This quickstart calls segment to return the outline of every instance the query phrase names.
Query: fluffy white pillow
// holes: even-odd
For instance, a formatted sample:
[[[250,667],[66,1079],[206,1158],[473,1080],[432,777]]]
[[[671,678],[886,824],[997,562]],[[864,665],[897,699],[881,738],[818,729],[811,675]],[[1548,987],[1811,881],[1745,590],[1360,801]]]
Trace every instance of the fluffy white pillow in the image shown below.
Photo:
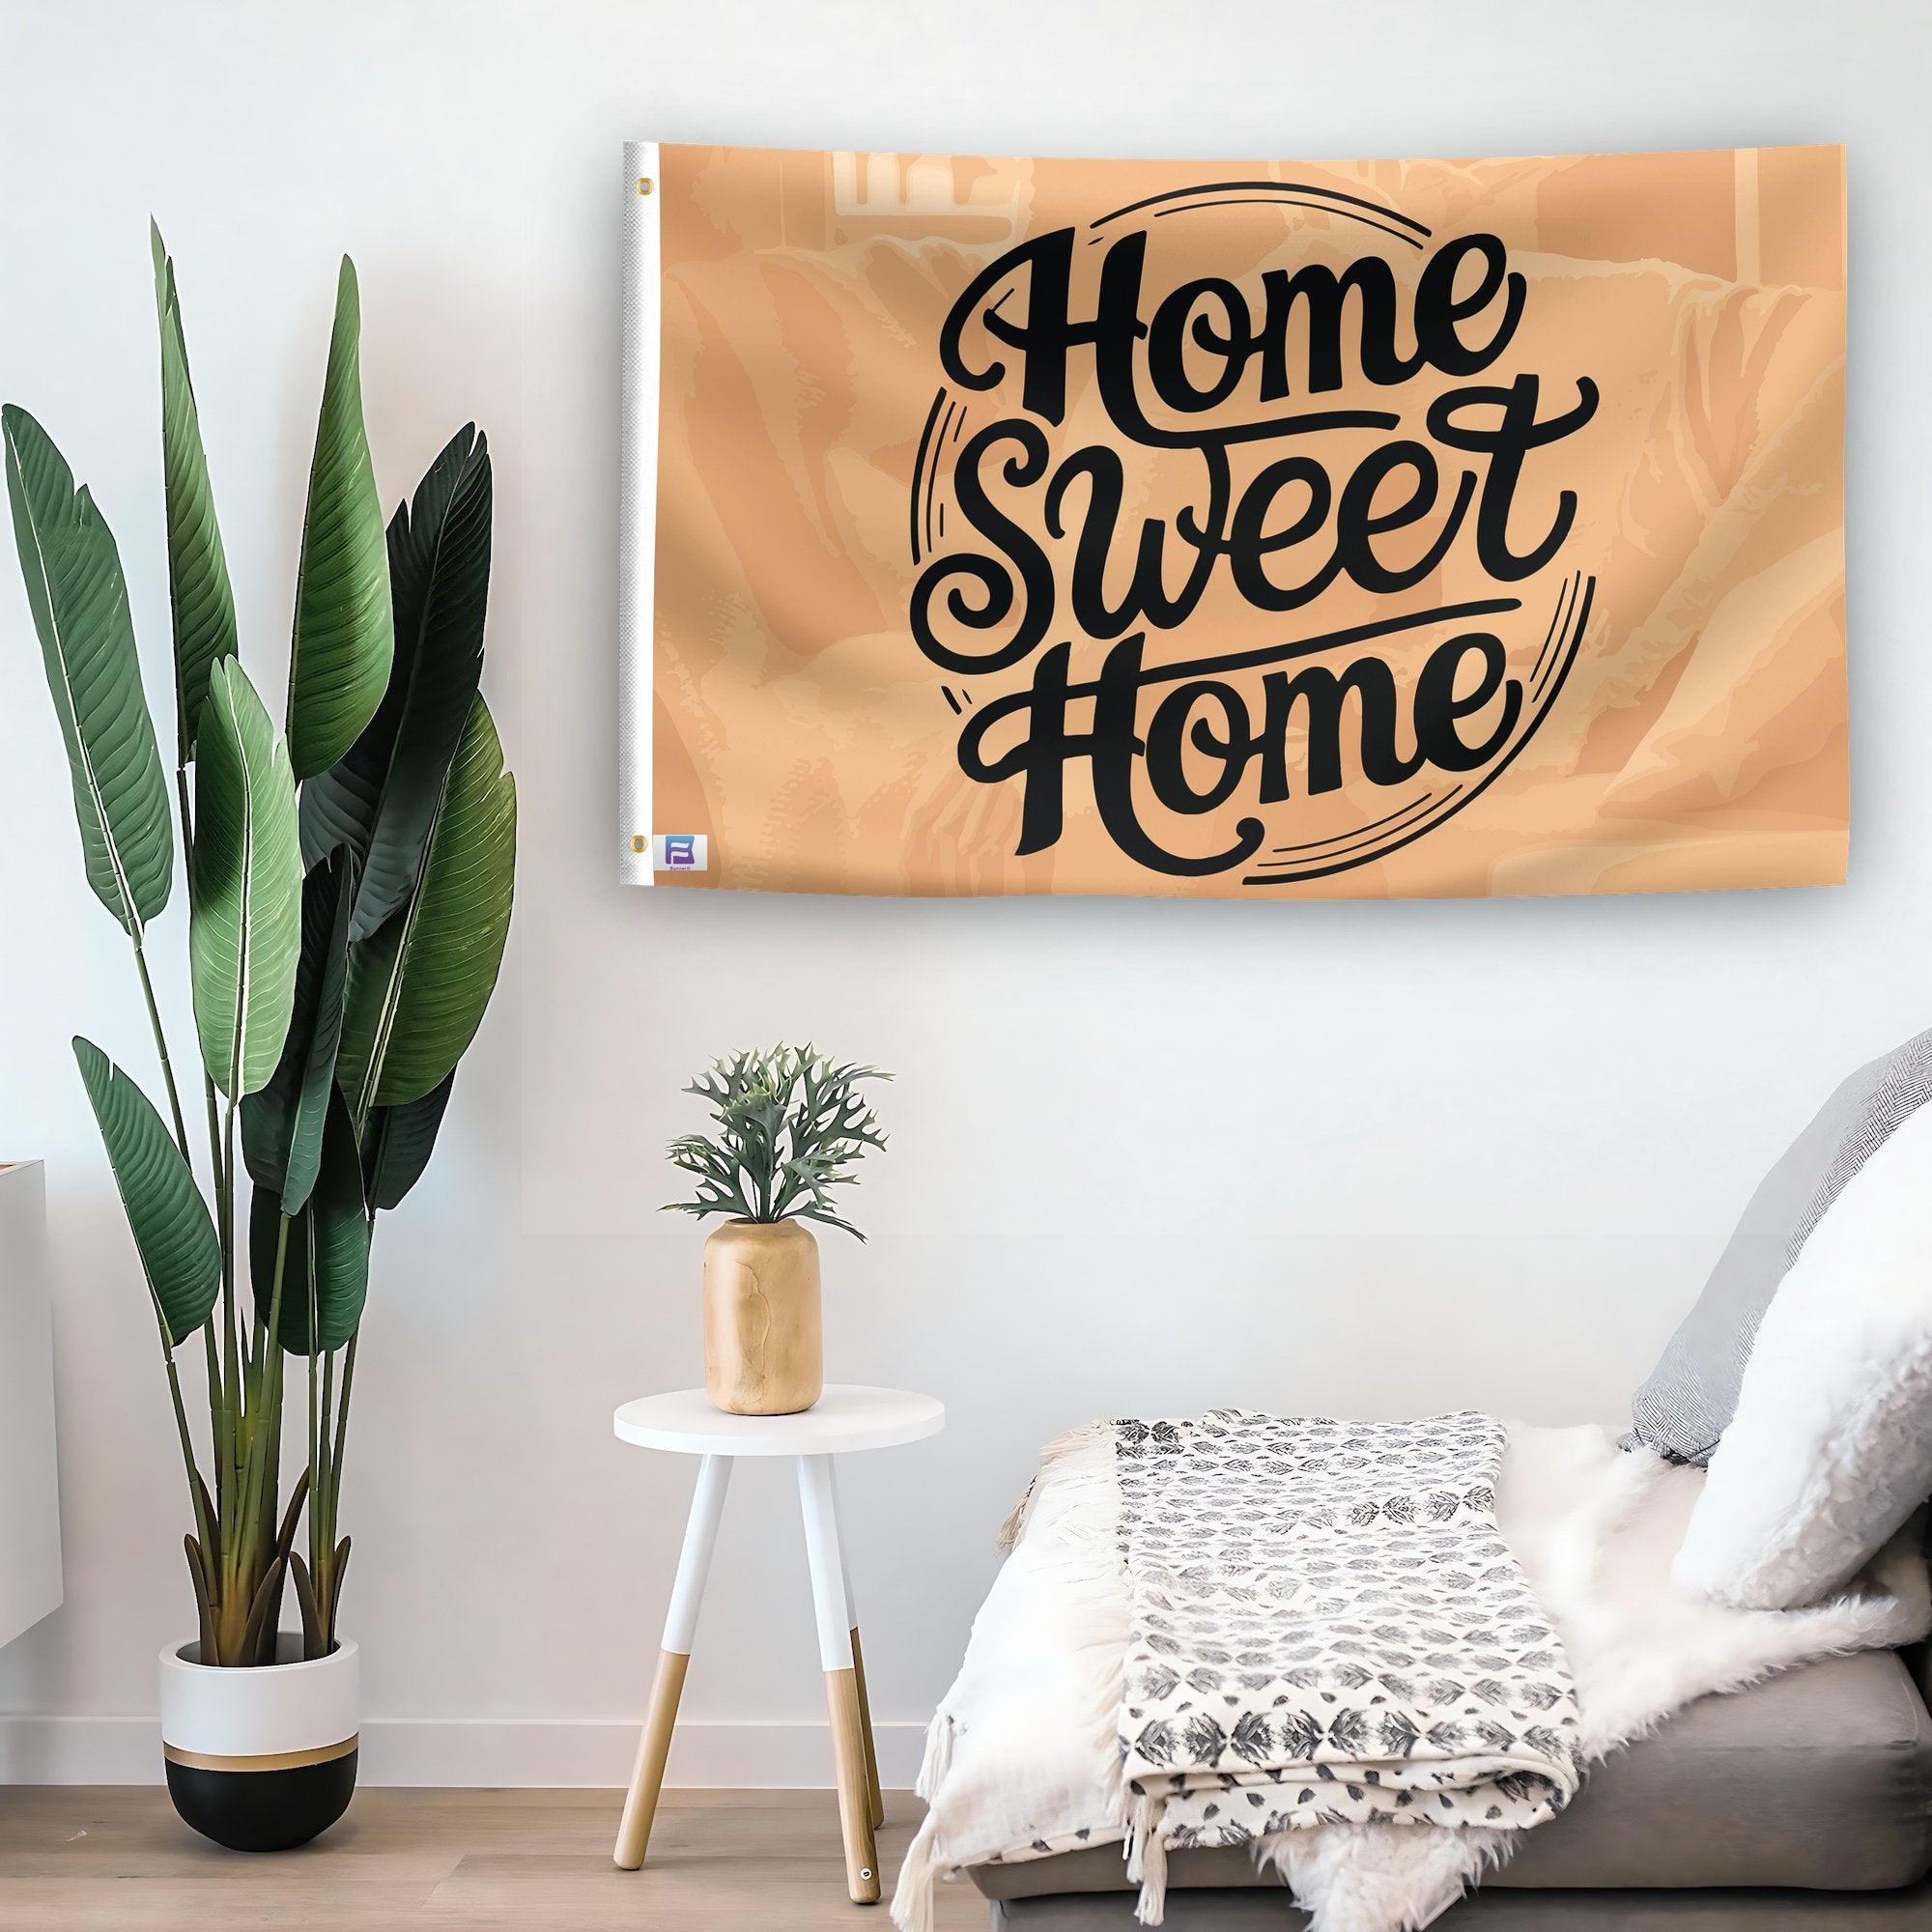
[[[1851,1579],[1932,1492],[1932,1105],[1914,1112],[1852,1179],[1816,1228],[1766,1312],[1744,1376],[1737,1409],[1719,1445],[1671,1574],[1680,1587],[1746,1608],[1779,1609],[1812,1604]]]

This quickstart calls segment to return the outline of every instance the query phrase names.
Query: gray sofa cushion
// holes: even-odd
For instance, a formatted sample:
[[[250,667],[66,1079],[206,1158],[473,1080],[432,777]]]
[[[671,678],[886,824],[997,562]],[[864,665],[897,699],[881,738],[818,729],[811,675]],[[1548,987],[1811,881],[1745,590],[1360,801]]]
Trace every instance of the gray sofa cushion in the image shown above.
[[[1633,1403],[1634,1429],[1625,1446],[1645,1445],[1675,1460],[1706,1463],[1735,1411],[1742,1378],[1762,1316],[1814,1229],[1854,1175],[1902,1122],[1932,1097],[1932,1029],[1849,1076],[1769,1173],[1751,1200],[1701,1294]]]
[[[1598,1768],[1567,1814],[1525,1837],[1521,1850],[1499,1879],[1517,1887],[1780,1887],[1883,1890],[1912,1885],[1932,1870],[1932,1719],[1896,1653],[1869,1652],[1788,1672],[1744,1692],[1702,1698],[1654,1734]]]
[[[1656,1733],[1596,1769],[1565,1815],[1525,1834],[1519,1855],[1485,1882],[1486,1889],[1777,1888],[1859,1891],[1908,1888],[1932,1871],[1932,1721],[1906,1667],[1894,1652],[1871,1652],[1807,1666],[1736,1694],[1700,1699]],[[990,1898],[1019,1898],[1065,1891],[1127,1891],[1118,1845],[972,1870],[974,1883]],[[1258,1876],[1244,1849],[1177,1852],[1169,1861],[1169,1889],[1277,1887]]]
[[[1932,1926],[1932,1886],[1902,1891],[1850,1893],[1781,1890],[1605,1891],[1561,1892],[1485,1889],[1469,1895],[1435,1921],[1429,1932],[1927,1932]],[[1161,1932],[1308,1932],[1308,1917],[1280,1897],[1252,1889],[1171,1894]],[[1139,1932],[1133,1897],[1117,1893],[1075,1893],[994,1902],[992,1910],[993,1932]]]

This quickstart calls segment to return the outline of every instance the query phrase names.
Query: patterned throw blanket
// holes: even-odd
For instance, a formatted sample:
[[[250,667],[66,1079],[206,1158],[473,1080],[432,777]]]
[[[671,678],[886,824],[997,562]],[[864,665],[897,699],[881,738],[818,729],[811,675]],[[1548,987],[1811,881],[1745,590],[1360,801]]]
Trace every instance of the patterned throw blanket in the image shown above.
[[[1222,1410],[1193,1422],[1114,1423],[1120,1543],[1131,1605],[1118,1730],[1131,1805],[1128,1876],[1143,1885],[1142,1919],[1158,1923],[1169,1849],[1241,1843],[1308,1824],[1384,1822],[1523,1829],[1560,1812],[1578,1787],[1582,1767],[1576,1695],[1562,1650],[1495,1521],[1494,1488],[1506,1436],[1501,1423],[1474,1411],[1405,1423],[1349,1423]]]

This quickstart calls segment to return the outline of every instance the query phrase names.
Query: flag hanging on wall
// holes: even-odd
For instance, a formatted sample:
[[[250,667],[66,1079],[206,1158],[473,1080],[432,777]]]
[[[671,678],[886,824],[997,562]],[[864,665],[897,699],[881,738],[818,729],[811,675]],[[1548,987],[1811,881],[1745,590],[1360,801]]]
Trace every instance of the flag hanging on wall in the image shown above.
[[[1484,160],[1174,163],[797,152],[639,144],[627,150],[620,840],[626,877],[673,885],[894,895],[1121,894],[1270,898],[1477,895],[1816,885],[1843,878],[1848,832],[1842,483],[1845,281],[1844,151],[1834,147]]]

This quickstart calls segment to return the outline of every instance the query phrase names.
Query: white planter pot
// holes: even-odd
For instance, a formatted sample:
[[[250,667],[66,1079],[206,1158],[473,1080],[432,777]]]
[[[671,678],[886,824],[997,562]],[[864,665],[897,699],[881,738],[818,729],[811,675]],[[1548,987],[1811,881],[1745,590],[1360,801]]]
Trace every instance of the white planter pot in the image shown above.
[[[224,1846],[241,1851],[275,1851],[307,1842],[341,1818],[355,1788],[357,1755],[359,1654],[354,1641],[342,1641],[329,1657],[303,1662],[300,1636],[286,1632],[277,1638],[277,1663],[250,1669],[201,1665],[198,1642],[160,1653],[161,1723],[168,1784],[177,1811],[190,1827]]]
[[[63,1598],[57,1489],[51,1305],[45,1249],[43,1169],[40,1163],[0,1164],[0,1647],[59,1605]]]

